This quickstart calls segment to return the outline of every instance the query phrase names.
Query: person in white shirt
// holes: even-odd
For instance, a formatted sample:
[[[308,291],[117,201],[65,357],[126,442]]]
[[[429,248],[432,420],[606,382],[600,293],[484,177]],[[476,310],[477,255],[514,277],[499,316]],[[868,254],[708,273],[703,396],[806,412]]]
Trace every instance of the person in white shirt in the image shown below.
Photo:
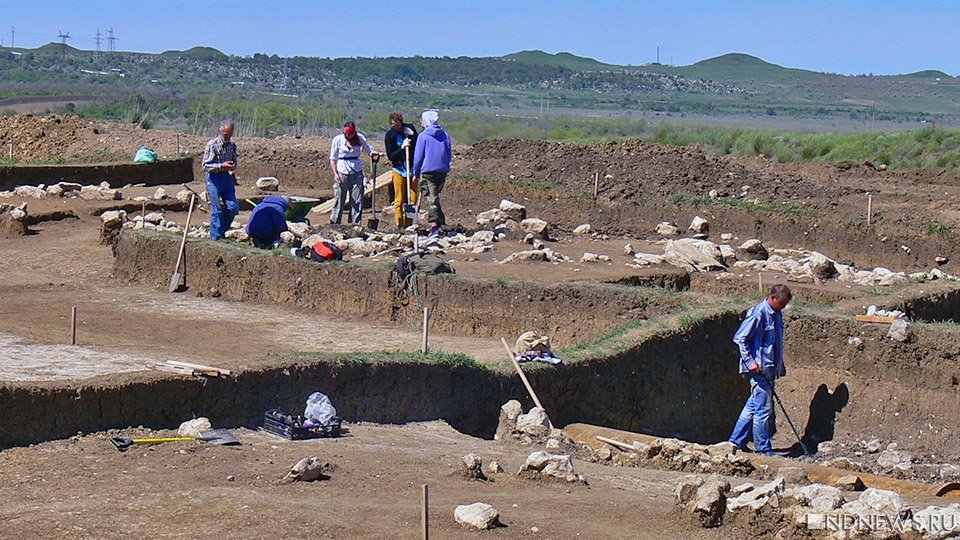
[[[331,224],[341,224],[342,214],[348,192],[350,196],[350,223],[361,225],[362,217],[362,206],[364,179],[363,163],[360,159],[361,153],[365,150],[373,159],[380,154],[372,149],[364,135],[358,132],[355,125],[351,120],[344,124],[342,133],[332,140],[330,155],[330,164],[335,180],[333,186],[335,203],[331,216]]]

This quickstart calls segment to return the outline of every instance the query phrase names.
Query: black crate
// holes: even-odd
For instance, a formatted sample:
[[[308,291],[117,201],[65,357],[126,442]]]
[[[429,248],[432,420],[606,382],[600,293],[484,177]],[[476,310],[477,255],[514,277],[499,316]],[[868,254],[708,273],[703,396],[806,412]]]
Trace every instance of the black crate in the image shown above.
[[[342,418],[336,417],[329,425],[323,426],[307,427],[303,425],[305,420],[304,416],[288,414],[278,409],[273,409],[266,412],[264,416],[263,430],[290,440],[302,440],[306,439],[339,437],[341,432]]]

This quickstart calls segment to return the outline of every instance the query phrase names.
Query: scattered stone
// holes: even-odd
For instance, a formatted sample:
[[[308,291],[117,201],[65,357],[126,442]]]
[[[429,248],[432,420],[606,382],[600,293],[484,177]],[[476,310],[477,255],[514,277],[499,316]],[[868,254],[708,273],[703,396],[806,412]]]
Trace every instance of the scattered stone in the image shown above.
[[[747,492],[752,491],[755,487],[752,483],[746,482],[733,487],[732,487],[728,494],[728,497],[737,497]]]
[[[292,245],[296,242],[297,238],[294,234],[289,231],[284,231],[280,234],[280,238],[282,242],[288,245]]]
[[[575,473],[571,456],[560,454],[552,454],[542,451],[537,451],[530,454],[518,473],[519,476],[524,476],[539,479],[560,479],[569,482],[576,482],[585,483],[582,477]]]
[[[691,239],[669,240],[664,249],[663,262],[691,271],[704,271],[725,270],[726,268],[722,262],[722,256],[717,245],[705,240]]]
[[[547,440],[545,446],[545,450],[552,454],[557,454],[561,452],[561,445],[559,440],[555,438],[551,438]]]
[[[228,475],[226,478],[226,480],[231,482],[235,480],[235,476],[233,475]]]
[[[950,260],[946,257],[940,256],[936,256],[938,257],[935,257],[935,263],[939,265],[947,264],[946,263]]]
[[[511,400],[501,405],[498,426],[493,440],[502,440],[511,436],[517,430],[517,419],[522,413],[522,407],[519,401],[515,400]]]
[[[142,218],[145,222],[157,225],[164,221],[164,217],[162,213],[156,212],[152,212],[147,214]]]
[[[632,244],[628,243],[624,245],[623,250],[624,254],[628,256],[633,256],[636,252]]]
[[[776,473],[776,477],[782,477],[787,482],[791,484],[808,484],[809,480],[805,471],[801,467],[795,466],[785,466],[779,468]]]
[[[898,318],[891,325],[886,335],[890,339],[900,342],[908,342],[911,336],[910,323],[906,319]]]
[[[468,505],[460,505],[455,508],[454,515],[455,521],[462,526],[482,530],[486,530],[491,529],[500,525],[499,518],[499,513],[493,506],[480,502]]]
[[[592,228],[590,224],[581,224],[574,229],[573,232],[574,235],[582,235],[590,233]]]
[[[325,473],[329,468],[329,463],[324,463],[317,457],[314,456],[302,459],[293,466],[283,479],[290,482],[302,481],[307,482],[328,478]]]
[[[912,515],[912,510],[899,494],[892,491],[870,488],[862,492],[858,499],[844,504],[841,508],[843,512],[858,515],[862,517],[873,515],[898,516],[906,520]]]
[[[476,223],[481,226],[487,226],[494,223],[499,223],[504,221],[509,218],[508,214],[501,210],[497,209],[493,209],[476,214]]]
[[[705,234],[709,232],[709,224],[707,220],[699,216],[695,216],[687,230],[696,233]]]
[[[225,238],[235,240],[239,242],[246,242],[249,240],[249,236],[244,229],[231,229],[227,231],[224,235]]]
[[[122,198],[122,194],[116,190],[101,186],[91,186],[82,186],[79,192],[80,198],[87,200],[116,200]]]
[[[722,523],[723,515],[727,505],[727,493],[730,489],[730,483],[718,476],[712,476],[699,487],[689,505],[689,509],[694,515],[699,525],[704,528],[717,527]]]
[[[658,235],[665,237],[673,237],[679,235],[680,229],[675,225],[669,222],[662,222],[658,224],[655,230]]]
[[[177,192],[176,198],[180,203],[188,204],[190,200],[193,193],[189,190],[184,189]]]
[[[101,216],[101,223],[99,235],[99,240],[100,244],[111,245],[115,243],[123,226],[126,216],[126,211],[122,210],[105,211]]]
[[[579,261],[582,263],[589,263],[608,262],[611,260],[609,256],[600,254],[600,255],[593,253],[585,252]]]
[[[549,240],[549,236],[548,223],[543,220],[535,218],[528,218],[520,221],[520,228],[526,233],[543,240]]]
[[[716,189],[711,189],[708,193],[708,197],[711,199],[715,200],[719,198],[720,196],[720,192]]]
[[[522,414],[517,417],[516,426],[516,431],[526,434],[534,438],[544,438],[550,435],[552,429],[552,425],[544,409],[538,407],[534,407],[526,414]]]
[[[162,200],[167,198],[167,194],[165,189],[162,187],[158,187],[153,196],[154,201],[155,200]]]
[[[861,478],[856,475],[844,475],[836,480],[835,484],[838,489],[845,491],[860,491],[864,490],[865,486]]]
[[[758,260],[766,260],[769,258],[769,254],[767,250],[759,240],[755,239],[750,239],[741,244],[738,249],[738,259],[747,261]]]
[[[882,468],[889,469],[904,463],[911,463],[913,459],[913,456],[907,452],[901,451],[895,448],[888,448],[879,454],[877,458],[877,465]]]
[[[688,475],[683,477],[682,477],[675,490],[676,503],[679,505],[685,505],[691,501],[697,493],[698,489],[703,485],[704,481],[702,477],[695,475]]]
[[[201,417],[181,423],[178,429],[178,437],[199,437],[200,432],[212,430],[212,426],[209,420],[204,417]]]
[[[808,263],[811,271],[814,277],[821,280],[827,280],[837,275],[837,270],[833,261],[821,253],[815,251],[809,256]]]
[[[611,460],[614,454],[613,448],[609,444],[604,444],[594,452],[596,458],[601,461],[607,461]]]
[[[487,469],[487,473],[492,474],[500,474],[504,472],[503,468],[496,459],[489,462]]]
[[[56,185],[47,186],[45,190],[48,196],[57,197],[61,197],[64,193],[64,189],[58,184],[54,184]]]
[[[766,505],[778,506],[780,496],[784,493],[786,484],[784,478],[778,478],[771,482],[742,494],[737,497],[728,499],[726,506],[728,512],[736,512],[745,509],[749,509],[758,514]]]
[[[787,494],[800,504],[808,507],[816,512],[828,512],[840,508],[846,501],[839,489],[835,487],[817,483],[806,486],[794,488]]]
[[[261,177],[256,180],[255,185],[256,188],[265,191],[278,191],[280,184],[279,180],[275,177],[270,176],[268,177]]]
[[[707,447],[707,454],[711,456],[724,456],[736,454],[738,449],[737,445],[728,441],[724,441],[719,443],[714,444]]]
[[[462,463],[461,474],[467,479],[471,480],[486,481],[488,480],[483,471],[482,460],[478,455],[471,453],[463,456]]]
[[[866,443],[866,449],[868,453],[875,454],[880,452],[882,448],[882,442],[878,439],[873,439]]]
[[[498,209],[506,214],[511,219],[517,222],[523,221],[527,216],[526,208],[523,205],[504,199],[500,203]]]
[[[729,242],[733,240],[734,239],[734,235],[730,233],[721,233],[720,237],[721,241],[725,242]]]
[[[960,504],[955,503],[948,507],[930,506],[913,514],[913,522],[918,531],[923,534],[923,538],[928,539],[937,539],[956,538],[960,529]]]
[[[303,222],[287,222],[288,231],[298,238],[304,238],[309,233],[310,227],[307,223]]]
[[[724,244],[718,246],[720,253],[722,259],[725,265],[732,266],[736,261],[736,252],[731,246]]]

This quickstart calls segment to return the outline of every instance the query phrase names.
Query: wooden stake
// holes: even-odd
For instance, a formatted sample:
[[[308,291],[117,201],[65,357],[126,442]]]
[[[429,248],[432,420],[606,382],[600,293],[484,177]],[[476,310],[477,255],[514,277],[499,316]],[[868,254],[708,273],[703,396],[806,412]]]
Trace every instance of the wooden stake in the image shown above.
[[[761,294],[765,293],[764,292],[763,281],[762,272],[758,272],[758,289]]]
[[[509,357],[534,403],[539,408],[543,409],[542,405],[516,359],[514,354],[504,338],[501,338],[501,341],[506,350]]]
[[[422,540],[429,540],[429,489],[427,484],[422,484],[421,495],[421,520]]]
[[[176,154],[179,158],[180,154],[180,135],[178,132],[176,135]]]
[[[71,344],[76,346],[77,342],[77,332],[76,328],[77,320],[77,307],[73,305],[71,312]]]
[[[10,143],[8,149],[8,156],[10,160],[12,160],[13,152],[13,147],[12,143]]]
[[[593,198],[595,201],[598,197],[599,181],[600,177],[600,173],[596,171],[595,176]]]
[[[141,228],[143,233],[146,229],[145,228],[146,221],[145,223],[145,218],[146,200],[142,200],[141,221]]]
[[[428,341],[429,337],[429,315],[430,307],[424,307],[423,310],[422,337],[421,350],[422,354],[426,355],[429,351]]]
[[[872,194],[868,193],[867,212],[867,225],[870,226],[872,221]]]

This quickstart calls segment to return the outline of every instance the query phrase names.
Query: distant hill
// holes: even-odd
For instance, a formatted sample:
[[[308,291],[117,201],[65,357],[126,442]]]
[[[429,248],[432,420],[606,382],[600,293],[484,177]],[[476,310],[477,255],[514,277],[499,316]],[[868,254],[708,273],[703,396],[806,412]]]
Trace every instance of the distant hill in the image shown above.
[[[212,47],[197,46],[183,51],[177,50],[172,50],[164,51],[161,56],[185,58],[198,60],[219,61],[229,59],[228,55]]]
[[[624,69],[624,66],[619,66],[600,62],[594,59],[575,55],[567,52],[563,52],[552,54],[539,50],[527,50],[503,56],[503,59],[510,60],[529,65],[543,65],[560,67],[573,70],[601,70]]]
[[[921,71],[900,75],[901,77],[914,78],[927,78],[934,79],[938,78],[943,79],[952,79],[953,77],[946,73],[938,70],[925,70]]]
[[[44,54],[62,54],[64,50],[64,44],[57,42],[51,42],[33,50],[37,53]],[[81,50],[66,44],[65,49],[67,54],[77,54],[83,52]],[[23,49],[27,51],[31,49]]]
[[[825,74],[807,70],[784,67],[751,55],[740,53],[731,53],[703,60],[688,66],[664,66],[653,64],[642,66],[644,71],[661,72],[693,78],[713,80],[742,81],[798,80],[826,76]]]

